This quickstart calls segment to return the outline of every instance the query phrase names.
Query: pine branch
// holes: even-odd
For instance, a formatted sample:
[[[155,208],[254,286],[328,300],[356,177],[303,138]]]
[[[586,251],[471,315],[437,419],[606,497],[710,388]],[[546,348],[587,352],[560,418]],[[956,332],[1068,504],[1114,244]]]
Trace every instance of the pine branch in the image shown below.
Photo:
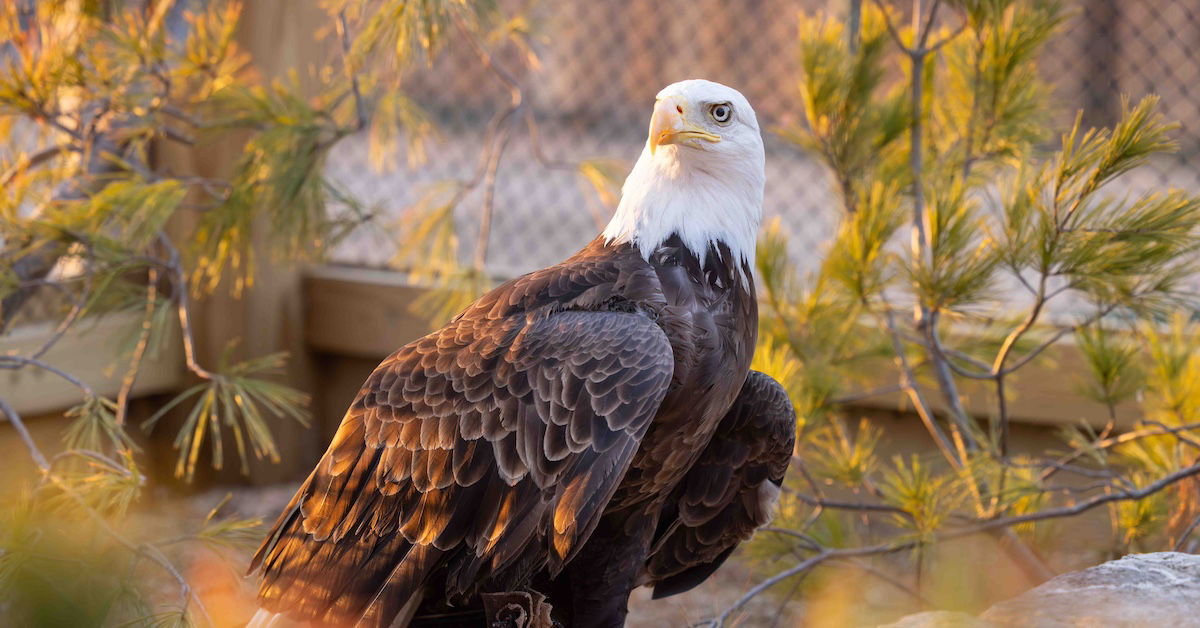
[[[173,288],[172,296],[176,304],[177,316],[180,324],[186,364],[188,369],[201,379],[210,380],[215,378],[216,374],[200,365],[196,356],[196,344],[189,314],[188,284],[184,271],[180,254],[178,250],[165,233],[160,233],[158,237],[159,244],[168,252],[168,260],[164,263],[171,274]]]
[[[152,267],[148,269],[146,299],[143,320],[136,345],[134,349],[117,397],[117,409],[115,417],[116,426],[124,426],[131,392],[139,374],[142,360],[149,345],[153,328],[153,318],[156,310],[158,295],[158,269]]]
[[[990,519],[936,534],[932,540],[910,539],[856,548],[823,548],[814,555],[791,567],[778,573],[756,585],[708,624],[714,628],[723,627],[737,611],[763,592],[791,577],[810,571],[830,559],[888,554],[915,548],[927,542],[947,541],[984,532],[1006,529],[1014,526],[1049,520],[1073,517],[1106,504],[1141,499],[1159,492],[1185,479],[1200,475],[1200,464],[1194,464],[1169,474],[1142,488],[1104,494],[1067,506],[1042,510],[1031,513]]]
[[[961,467],[964,461],[955,454],[954,450],[942,432],[936,421],[917,384],[914,372],[909,362],[904,348],[890,307],[885,300],[883,308],[882,318],[890,335],[894,351],[900,367],[900,380],[899,385],[908,395],[927,430],[943,455],[952,466],[957,468]]]
[[[28,171],[64,154],[77,151],[71,144],[62,144],[49,147],[27,156],[21,158],[0,176],[0,188],[4,188],[11,184],[16,178],[25,175]]]
[[[72,374],[41,360],[17,355],[0,355],[0,368],[18,368],[26,366],[30,366],[44,370],[57,376],[83,391],[87,397],[92,398],[97,397],[94,390],[87,384]]]

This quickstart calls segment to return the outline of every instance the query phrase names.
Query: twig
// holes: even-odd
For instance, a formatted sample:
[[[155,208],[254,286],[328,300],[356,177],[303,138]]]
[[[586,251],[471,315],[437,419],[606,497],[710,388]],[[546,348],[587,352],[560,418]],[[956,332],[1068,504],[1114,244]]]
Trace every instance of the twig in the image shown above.
[[[883,318],[892,340],[893,348],[900,366],[900,386],[909,396],[919,416],[941,452],[953,468],[959,468],[963,462],[956,455],[949,442],[938,426],[923,396],[917,387],[915,377],[900,338],[890,306],[885,301],[883,309]]]
[[[45,370],[58,376],[80,389],[89,397],[95,398],[97,396],[92,388],[87,384],[75,376],[41,360],[17,355],[0,355],[0,363],[4,362],[9,362],[10,366],[5,366],[0,364],[0,368],[14,368],[26,366],[31,366]]]
[[[86,249],[88,253],[89,263],[85,265],[85,272],[82,277],[83,285],[80,289],[75,302],[67,315],[56,327],[51,336],[42,343],[28,358],[35,360],[39,359],[57,344],[78,319],[86,308],[87,303],[91,295],[93,276],[93,259],[91,247],[87,245]]]
[[[1030,513],[981,521],[976,524],[946,531],[934,536],[934,540],[943,541],[1034,522],[1074,516],[1108,503],[1143,499],[1180,481],[1200,474],[1200,464],[1194,464],[1165,476],[1143,488],[1105,494],[1067,506]],[[858,548],[826,549],[794,566],[769,578],[750,590],[709,624],[714,627],[724,626],[729,617],[752,599],[769,588],[790,577],[813,568],[830,558],[884,554],[911,548],[920,544],[921,540],[908,540]]]
[[[130,469],[113,459],[99,452],[82,449],[71,449],[57,453],[50,460],[50,467],[53,468],[59,461],[72,457],[79,457],[88,458],[100,463],[109,468],[113,471],[129,478],[132,474]]]
[[[961,395],[958,391],[956,382],[952,376],[949,361],[935,351],[927,347],[939,345],[938,334],[938,322],[940,318],[940,309],[927,309],[923,307],[923,317],[921,322],[928,340],[926,344],[931,363],[938,384],[952,416],[957,423],[959,430],[966,441],[965,445],[968,450],[976,450],[978,446],[971,432],[971,422],[962,403]]]
[[[495,123],[490,142],[485,142],[484,197],[481,209],[480,229],[477,238],[474,260],[474,268],[481,273],[484,272],[489,242],[494,198],[495,175],[510,136],[510,129],[506,124],[512,115],[521,108],[524,101],[524,95],[519,82],[513,74],[496,62],[494,57],[467,26],[458,11],[451,11],[452,22],[483,64],[488,69],[508,87],[510,94],[509,106],[499,112],[493,120]]]
[[[76,150],[74,146],[69,144],[62,144],[49,147],[21,159],[14,164],[0,176],[0,188],[6,187],[15,179],[30,169],[38,166],[65,152],[71,152]]]
[[[193,331],[190,324],[189,311],[188,285],[183,270],[181,258],[179,251],[164,233],[160,232],[158,239],[161,244],[168,253],[169,257],[166,263],[172,274],[172,296],[176,303],[177,315],[181,328],[183,345],[185,356],[185,362],[189,370],[202,379],[214,379],[217,375],[201,366],[197,361]]]
[[[884,512],[898,514],[912,519],[913,515],[904,509],[890,505],[865,502],[851,502],[832,500],[810,496],[802,493],[792,492],[792,496],[808,505],[841,510]]]
[[[1010,374],[1024,366],[1034,359],[1046,349],[1067,334],[1075,332],[1096,322],[1113,311],[1119,306],[1113,303],[1082,322],[1075,325],[1061,328],[1049,338],[1023,356],[1016,362],[1005,370],[1003,374]]]
[[[1172,548],[1172,551],[1180,551],[1188,538],[1200,523],[1200,515],[1197,515],[1183,532],[1180,537],[1175,543]]]
[[[131,357],[129,366],[123,378],[122,383],[117,399],[117,408],[114,422],[119,426],[124,426],[127,412],[129,397],[140,371],[140,365],[148,346],[153,326],[153,319],[157,303],[158,268],[152,267],[148,269],[146,302],[144,316],[138,340]]]
[[[349,37],[345,9],[338,12],[337,32],[342,47],[343,65],[349,77],[351,85],[351,92],[354,99],[356,120],[354,130],[360,131],[366,128],[368,117],[366,105],[361,92],[358,76],[354,68],[350,67],[349,56],[351,45]]]
[[[1163,426],[1156,429],[1146,429],[1127,432],[1116,436],[1100,439],[1092,443],[1090,447],[1094,449],[1105,449],[1143,438],[1155,436],[1175,434],[1186,431],[1200,430],[1200,422],[1195,422],[1172,427]],[[1106,478],[1112,478],[1112,474],[1101,475],[1102,471],[1092,470],[1068,464],[1088,452],[1082,446],[1055,461],[1049,461],[1041,464],[1049,468],[1039,476],[1039,481],[1046,481],[1058,471],[1066,471],[1087,477]]]
[[[709,623],[711,628],[720,628],[725,626],[730,616],[764,591],[791,577],[809,570],[832,558],[854,557],[890,553],[912,547],[917,542],[910,542],[892,543],[860,548],[826,549],[794,566],[767,579],[755,586]]]
[[[175,128],[163,125],[162,130],[164,137],[173,141],[189,146],[195,146],[196,142],[195,138]]]
[[[1200,464],[1194,464],[1167,475],[1141,489],[1134,489],[1121,492],[1101,495],[1069,506],[985,521],[973,526],[950,531],[938,538],[944,540],[956,538],[979,532],[1039,521],[1077,515],[1107,503],[1142,499],[1184,479],[1200,474]]]
[[[862,0],[849,0],[848,14],[847,19],[847,44],[849,51],[853,54],[857,54],[859,48],[861,37],[861,28]]]
[[[1182,429],[1178,426],[1173,427],[1165,424],[1159,421],[1151,420],[1145,420],[1143,423],[1157,427],[1164,430],[1164,434],[1173,434],[1177,440],[1194,448],[1200,449],[1200,443],[1193,439],[1182,434],[1183,431],[1190,431],[1190,429]]]
[[[37,446],[31,435],[20,416],[10,404],[4,399],[0,397],[0,412],[4,413],[8,419],[9,423],[14,427],[30,454],[39,470],[44,473],[49,473],[51,466],[49,462]]]
[[[759,531],[778,534],[791,537],[796,539],[802,541],[806,548],[812,551],[819,551],[823,548],[814,538],[807,534],[786,528],[768,526],[759,529]]]
[[[484,179],[484,196],[482,201],[479,233],[477,238],[474,259],[474,266],[481,274],[485,271],[494,206],[494,199],[496,175],[501,159],[511,136],[511,127],[502,122],[491,157]],[[515,107],[507,113],[506,118],[516,111]]]

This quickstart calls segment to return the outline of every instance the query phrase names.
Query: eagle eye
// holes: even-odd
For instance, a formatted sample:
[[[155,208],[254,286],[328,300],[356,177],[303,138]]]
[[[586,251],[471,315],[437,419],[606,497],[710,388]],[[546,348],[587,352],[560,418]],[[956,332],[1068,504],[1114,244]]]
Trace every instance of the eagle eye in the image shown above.
[[[709,110],[709,113],[713,120],[719,124],[726,124],[731,120],[733,111],[732,105],[729,103],[718,103],[711,106]]]

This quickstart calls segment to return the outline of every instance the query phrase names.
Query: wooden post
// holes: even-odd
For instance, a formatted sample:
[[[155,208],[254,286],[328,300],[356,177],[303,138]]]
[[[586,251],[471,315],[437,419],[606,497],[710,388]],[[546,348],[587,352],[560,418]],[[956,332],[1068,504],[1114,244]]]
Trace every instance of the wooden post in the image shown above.
[[[266,245],[270,223],[261,217],[252,227],[256,269],[253,285],[235,297],[224,283],[214,295],[193,302],[192,314],[200,363],[214,366],[231,342],[238,341],[236,353],[241,357],[255,357],[280,351],[289,353],[285,382],[312,395],[314,382],[303,337],[303,316],[301,286],[302,264],[273,259]],[[327,14],[312,2],[286,3],[249,2],[244,5],[236,39],[238,46],[250,56],[250,65],[268,82],[294,72],[302,88],[311,93],[317,84],[309,72],[332,47],[318,38],[329,26]],[[316,426],[307,429],[289,418],[277,417],[269,423],[282,457],[279,463],[252,461],[249,478],[242,476],[237,461],[227,461],[226,468],[215,475],[215,481],[266,484],[299,479],[315,464],[323,445]],[[241,155],[245,136],[190,149],[164,144],[158,154],[159,162],[178,171],[213,177],[226,177]],[[177,220],[169,228],[177,241],[185,241],[196,225],[196,217]]]

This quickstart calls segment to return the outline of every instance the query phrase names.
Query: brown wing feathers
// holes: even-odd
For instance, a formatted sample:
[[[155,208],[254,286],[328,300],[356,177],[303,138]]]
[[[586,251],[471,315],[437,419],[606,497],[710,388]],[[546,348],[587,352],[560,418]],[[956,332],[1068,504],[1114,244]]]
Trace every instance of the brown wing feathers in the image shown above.
[[[551,558],[552,568],[566,560],[590,532],[616,486],[667,389],[672,371],[672,353],[665,334],[645,314],[569,311],[537,317],[520,313],[497,318],[488,316],[521,299],[513,289],[495,291],[447,327],[399,350],[375,371],[348,412],[330,448],[253,560],[265,573],[260,596],[264,608],[300,619],[343,624],[367,612],[372,621],[386,623],[439,565],[445,565],[447,594],[465,594],[534,547]],[[587,290],[582,282],[536,273],[525,280],[548,284],[540,289],[565,294]]]
[[[736,546],[769,520],[771,504],[763,503],[781,483],[792,454],[794,439],[795,414],[785,390],[768,376],[752,370],[739,395],[718,427],[711,441],[676,489],[659,522],[659,532],[640,582],[654,586],[654,598],[660,598],[689,590],[704,580],[722,564]]]

